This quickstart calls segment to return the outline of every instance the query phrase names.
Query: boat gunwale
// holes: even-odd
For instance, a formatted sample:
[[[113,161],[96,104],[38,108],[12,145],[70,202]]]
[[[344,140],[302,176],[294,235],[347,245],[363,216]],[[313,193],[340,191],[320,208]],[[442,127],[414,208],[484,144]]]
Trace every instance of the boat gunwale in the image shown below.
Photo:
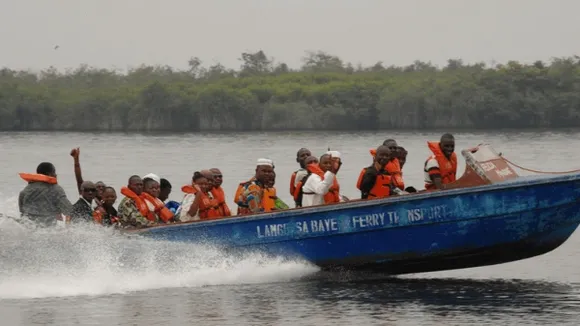
[[[248,215],[237,216],[201,221],[195,221],[181,222],[165,225],[157,225],[149,227],[136,229],[126,229],[122,232],[133,233],[145,233],[152,230],[175,228],[193,228],[206,227],[215,225],[252,222],[259,220],[282,218],[291,216],[296,217],[316,213],[329,212],[346,209],[355,209],[359,207],[376,206],[385,204],[392,205],[397,203],[452,196],[457,195],[490,192],[497,190],[509,189],[548,184],[554,184],[567,183],[580,180],[580,173],[573,173],[554,176],[542,177],[532,176],[520,176],[519,178],[505,181],[493,184],[480,185],[471,187],[459,188],[442,191],[430,191],[370,200],[360,200],[306,207],[294,208],[272,212],[265,212]]]

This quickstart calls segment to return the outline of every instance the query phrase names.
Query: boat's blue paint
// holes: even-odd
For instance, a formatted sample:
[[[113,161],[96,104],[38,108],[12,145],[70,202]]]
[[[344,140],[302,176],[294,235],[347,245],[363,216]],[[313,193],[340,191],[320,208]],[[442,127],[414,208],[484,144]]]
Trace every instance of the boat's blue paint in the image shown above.
[[[165,240],[207,243],[231,249],[257,251],[289,257],[301,257],[321,266],[333,266],[378,268],[397,273],[415,272],[485,265],[524,258],[550,251],[565,241],[580,223],[580,173],[548,177],[523,177],[493,185],[418,194],[371,201],[361,201],[314,207],[212,221],[156,227],[139,231],[143,235]]]

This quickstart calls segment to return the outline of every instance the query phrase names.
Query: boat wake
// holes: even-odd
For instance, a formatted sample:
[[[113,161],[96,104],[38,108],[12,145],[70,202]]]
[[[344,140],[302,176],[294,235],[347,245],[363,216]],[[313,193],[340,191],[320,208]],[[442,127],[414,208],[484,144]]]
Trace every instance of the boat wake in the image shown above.
[[[291,261],[269,258],[256,254],[233,256],[207,246],[151,240],[135,236],[124,235],[112,230],[93,225],[71,227],[64,229],[33,229],[4,216],[0,217],[0,299],[14,299],[114,294],[165,288],[292,281],[317,272],[319,268],[304,261]],[[0,212],[5,212],[9,205],[0,204]],[[12,208],[6,215],[15,216]]]

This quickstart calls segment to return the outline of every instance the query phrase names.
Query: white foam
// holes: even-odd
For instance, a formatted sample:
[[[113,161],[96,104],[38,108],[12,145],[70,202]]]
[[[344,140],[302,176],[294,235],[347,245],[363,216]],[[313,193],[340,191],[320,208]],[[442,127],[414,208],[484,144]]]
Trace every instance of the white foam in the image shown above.
[[[250,254],[240,257],[226,254],[208,246],[159,241],[123,235],[113,230],[93,225],[75,227],[64,229],[33,229],[25,227],[9,218],[0,216],[0,299],[12,299],[114,294],[165,288],[188,287],[228,284],[240,284],[290,281],[317,272],[319,268],[303,261],[287,261],[280,258],[270,258],[257,254]]]

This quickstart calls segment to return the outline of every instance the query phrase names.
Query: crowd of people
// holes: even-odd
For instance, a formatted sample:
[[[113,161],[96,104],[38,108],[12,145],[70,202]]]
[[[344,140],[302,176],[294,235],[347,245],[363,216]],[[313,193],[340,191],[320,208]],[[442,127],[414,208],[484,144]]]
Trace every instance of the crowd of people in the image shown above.
[[[59,220],[73,223],[90,222],[124,228],[140,228],[171,223],[218,219],[287,209],[291,208],[277,196],[275,167],[273,161],[265,158],[258,159],[254,176],[238,185],[232,201],[237,205],[237,212],[232,214],[222,188],[223,176],[218,167],[194,172],[190,183],[181,187],[183,198],[181,202],[167,200],[173,188],[168,180],[151,173],[141,177],[133,174],[126,185],[119,190],[123,197],[116,210],[117,191],[100,181],[94,182],[83,180],[79,157],[81,149],[75,148],[70,153],[74,161],[74,171],[80,198],[73,205],[68,199],[63,188],[58,184],[55,166],[48,162],[39,163],[35,174],[20,173],[21,178],[29,183],[20,193],[18,202],[21,215],[43,226],[53,226]],[[329,151],[316,158],[306,147],[297,151],[296,161],[300,168],[290,176],[290,193],[294,200],[294,208],[338,203],[351,200],[340,193],[340,184],[337,176],[342,164],[340,151]],[[397,195],[404,195],[418,191],[413,187],[406,187],[403,176],[403,170],[408,152],[393,139],[388,139],[375,149],[371,149],[372,164],[361,170],[356,186],[361,192],[360,200],[370,200]],[[454,136],[445,133],[438,142],[427,142],[432,154],[424,163],[425,191],[446,189],[446,185],[455,181],[457,170],[457,161]]]

